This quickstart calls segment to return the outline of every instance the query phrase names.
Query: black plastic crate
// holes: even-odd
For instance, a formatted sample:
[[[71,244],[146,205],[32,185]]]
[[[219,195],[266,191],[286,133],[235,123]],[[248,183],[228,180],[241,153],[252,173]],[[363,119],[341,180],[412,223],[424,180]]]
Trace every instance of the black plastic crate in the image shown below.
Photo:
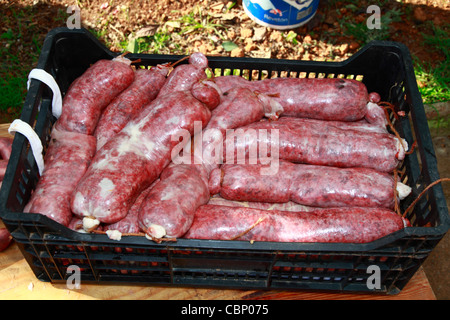
[[[42,215],[22,212],[39,178],[38,171],[26,138],[20,134],[15,134],[12,154],[0,193],[0,216],[38,279],[58,283],[66,282],[71,273],[66,270],[71,264],[80,267],[82,283],[108,284],[112,283],[252,289],[285,289],[330,290],[338,292],[369,292],[395,294],[401,291],[447,231],[450,223],[446,201],[440,184],[428,190],[407,216],[413,225],[367,244],[319,243],[288,243],[198,240],[179,239],[175,242],[154,243],[140,236],[123,237],[120,242],[109,239],[106,235],[77,233]],[[338,63],[244,58],[208,57],[211,69],[216,75],[235,74],[247,75],[251,80],[266,77],[341,77],[361,80],[370,91],[378,92],[384,101],[388,101],[395,105],[396,111],[404,111],[407,116],[397,120],[392,118],[395,128],[410,146],[416,140],[419,147],[399,165],[400,180],[413,188],[412,194],[401,203],[401,212],[405,210],[426,186],[439,179],[434,151],[421,97],[418,91],[409,51],[404,45],[392,42],[372,42],[346,61]],[[102,58],[110,59],[117,55],[107,49],[92,35],[84,29],[76,30],[56,28],[47,35],[37,67],[46,70],[55,78],[64,96],[71,82],[79,76],[93,63]],[[20,119],[31,124],[46,146],[54,119],[51,113],[52,92],[38,80],[32,80]],[[146,67],[179,60],[182,56],[129,54],[131,60],[140,59],[137,65]],[[371,274],[366,271],[370,265],[379,266],[381,274],[381,288],[369,289],[366,282]]]

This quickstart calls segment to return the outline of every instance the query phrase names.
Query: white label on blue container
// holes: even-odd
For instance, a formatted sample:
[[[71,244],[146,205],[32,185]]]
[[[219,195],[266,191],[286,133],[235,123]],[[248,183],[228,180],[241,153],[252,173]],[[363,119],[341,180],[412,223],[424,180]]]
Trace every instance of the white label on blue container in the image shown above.
[[[250,17],[257,22],[259,22],[268,26],[278,27],[293,27],[298,26],[308,21],[315,13],[318,6],[319,0],[243,0],[243,5],[245,10]]]

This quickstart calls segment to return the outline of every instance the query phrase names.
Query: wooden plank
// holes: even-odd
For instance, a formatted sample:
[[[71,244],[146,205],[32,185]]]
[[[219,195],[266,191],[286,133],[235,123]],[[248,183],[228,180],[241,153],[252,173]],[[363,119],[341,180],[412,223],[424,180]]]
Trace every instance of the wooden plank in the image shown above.
[[[0,126],[0,137],[13,137],[14,133],[10,134],[9,132],[8,134],[8,129],[10,125],[10,123],[1,123]]]

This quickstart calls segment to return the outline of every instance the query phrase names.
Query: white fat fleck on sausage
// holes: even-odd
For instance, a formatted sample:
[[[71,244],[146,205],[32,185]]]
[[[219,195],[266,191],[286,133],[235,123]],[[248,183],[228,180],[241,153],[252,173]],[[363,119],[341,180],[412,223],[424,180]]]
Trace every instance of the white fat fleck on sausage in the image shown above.
[[[147,154],[152,153],[155,146],[154,142],[146,138],[142,133],[141,128],[143,124],[139,122],[138,124],[127,126],[124,130],[128,137],[124,137],[119,143],[117,150],[120,156],[126,153],[134,153],[139,155],[143,155]]]
[[[407,185],[404,184],[400,182],[397,182],[396,191],[397,189],[399,200],[403,200],[404,199],[411,193],[412,189],[412,188]]]
[[[123,132],[127,134],[128,137],[124,138],[120,143],[119,147],[118,148],[119,153],[124,153],[128,152],[133,151],[134,147],[135,146],[140,144],[142,139],[142,129],[143,123],[142,122],[135,124],[126,126],[123,130]]]
[[[107,178],[103,178],[100,182],[99,184],[100,190],[100,196],[103,198],[108,198],[113,190],[115,189],[115,185],[114,185],[113,181]]]
[[[92,168],[96,170],[113,169],[115,168],[111,163],[109,159],[109,157],[102,159],[97,161],[92,164]]]
[[[179,117],[177,116],[175,116],[171,118],[166,121],[165,124],[177,124],[179,121]]]
[[[73,203],[74,201],[74,207],[77,208],[83,208],[83,204],[85,200],[85,198],[81,192],[79,191],[75,194],[74,198]],[[87,216],[85,215],[89,215],[89,213],[85,211],[81,211],[83,212],[79,212],[77,213]]]
[[[106,233],[109,239],[114,240],[120,241],[121,239],[122,233],[120,231],[116,230],[107,230]]]
[[[118,146],[117,149],[119,156],[123,155],[127,153],[131,153],[142,154],[142,152],[138,145],[142,145],[142,142],[138,143],[137,142],[139,141],[134,141],[134,139],[123,139]]]
[[[127,126],[125,131],[129,136],[130,142],[135,142],[139,141],[142,134],[142,125],[138,123],[139,124]]]

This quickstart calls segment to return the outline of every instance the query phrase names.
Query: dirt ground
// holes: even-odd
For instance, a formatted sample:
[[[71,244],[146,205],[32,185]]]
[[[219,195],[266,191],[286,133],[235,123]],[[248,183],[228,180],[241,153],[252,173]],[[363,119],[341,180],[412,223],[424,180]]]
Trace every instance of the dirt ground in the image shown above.
[[[126,43],[135,38],[160,35],[164,32],[170,34],[170,40],[159,44],[158,53],[167,54],[188,54],[198,50],[208,55],[237,56],[283,59],[340,61],[346,59],[361,48],[364,44],[365,21],[369,15],[365,9],[372,3],[368,0],[356,1],[321,0],[316,15],[308,24],[292,30],[280,31],[259,26],[246,15],[240,1],[218,0],[204,0],[200,1],[188,0],[70,0],[0,0],[0,14],[3,18],[0,27],[0,48],[7,48],[10,59],[5,59],[4,64],[17,64],[16,70],[30,70],[37,60],[36,52],[50,29],[64,26],[72,12],[67,10],[69,6],[76,5],[80,8],[81,26],[91,30],[110,50],[122,52],[128,49]],[[424,45],[424,35],[433,34],[432,25],[438,26],[450,33],[450,2],[446,0],[406,0],[401,2],[395,1],[383,1],[381,7],[381,16],[388,17],[383,30],[386,40],[398,41],[407,45],[412,55],[431,66],[435,65],[445,59],[445,55],[433,46]],[[10,120],[16,118],[20,111],[20,105],[0,114],[1,119]],[[346,21],[364,26],[350,32],[344,28]],[[225,42],[232,42],[236,49],[230,50],[223,46]],[[26,89],[23,85],[22,90],[25,97]]]
[[[323,60],[344,60],[361,48],[362,42],[356,36],[343,34],[343,26],[338,23],[343,20],[363,22],[369,17],[365,10],[371,1],[358,1],[358,9],[347,4],[355,1],[341,1],[321,0],[316,16],[307,24],[296,29],[281,32],[270,28],[262,28],[246,15],[239,1],[231,8],[232,1],[224,0],[204,0],[200,1],[188,0],[83,0],[75,1],[53,0],[0,0],[0,13],[4,18],[0,27],[1,32],[20,29],[21,43],[17,46],[11,46],[10,50],[16,51],[22,62],[27,63],[25,53],[35,42],[42,43],[47,32],[53,28],[64,26],[69,15],[67,8],[75,3],[79,6],[82,26],[97,31],[97,35],[114,51],[123,51],[119,44],[136,35],[153,35],[164,28],[173,34],[183,34],[171,39],[172,43],[160,52],[167,54],[174,53],[176,47],[179,52],[189,53],[200,50],[209,55],[238,55],[284,59]],[[413,54],[423,61],[435,63],[444,59],[442,53],[423,45],[423,34],[431,34],[430,24],[425,21],[433,21],[434,25],[444,27],[450,20],[450,3],[446,0],[410,0],[401,2],[389,1],[381,7],[382,13],[397,12],[397,19],[390,24],[388,40],[404,42]],[[192,13],[197,22],[190,22],[193,30],[185,33],[179,32],[182,26],[174,22]],[[234,52],[224,50],[220,44],[225,41],[232,41],[240,48]],[[25,16],[17,13],[20,8],[27,8]],[[290,31],[297,33],[295,37],[283,37]],[[316,44],[311,46],[299,45],[306,43]],[[1,44],[5,45],[5,39],[1,38]]]
[[[153,36],[165,28],[172,36],[170,43],[158,49],[160,53],[166,54],[183,53],[187,54],[198,51],[211,55],[250,57],[282,59],[339,61],[345,60],[360,49],[364,44],[358,37],[344,33],[343,26],[338,22],[343,20],[364,22],[368,16],[365,10],[372,1],[341,1],[321,0],[316,16],[306,25],[290,31],[296,33],[289,36],[289,31],[280,31],[259,26],[244,13],[240,0],[234,6],[232,1],[190,0],[83,0],[74,1],[54,0],[0,0],[0,15],[2,19],[0,34],[7,33],[9,29],[15,34],[21,35],[15,43],[4,37],[0,37],[0,48],[7,47],[11,55],[15,56],[19,66],[31,71],[37,58],[32,54],[43,41],[47,32],[56,27],[66,26],[68,6],[77,4],[80,8],[82,26],[91,30],[113,51],[124,51],[123,43],[137,36]],[[387,40],[398,41],[406,44],[412,55],[432,66],[446,58],[442,53],[431,46],[425,46],[423,34],[432,34],[430,21],[448,31],[450,19],[450,0],[406,0],[401,2],[388,0],[382,7],[382,15],[389,12],[398,12],[397,19],[389,25]],[[449,236],[447,235],[425,265],[427,274],[439,299],[450,299],[449,284]],[[450,177],[450,170],[448,166],[448,157],[450,153],[450,133],[441,131],[433,135],[441,176]],[[0,114],[1,123],[8,122],[18,117],[17,110],[12,109]],[[226,50],[222,44],[226,41],[233,42],[237,47],[233,50]],[[183,24],[178,23],[184,18],[188,29],[182,32]],[[358,10],[348,6],[349,3],[358,3]],[[448,200],[450,187],[446,187]],[[442,108],[448,111],[448,104]],[[193,18],[187,22],[188,15]]]

